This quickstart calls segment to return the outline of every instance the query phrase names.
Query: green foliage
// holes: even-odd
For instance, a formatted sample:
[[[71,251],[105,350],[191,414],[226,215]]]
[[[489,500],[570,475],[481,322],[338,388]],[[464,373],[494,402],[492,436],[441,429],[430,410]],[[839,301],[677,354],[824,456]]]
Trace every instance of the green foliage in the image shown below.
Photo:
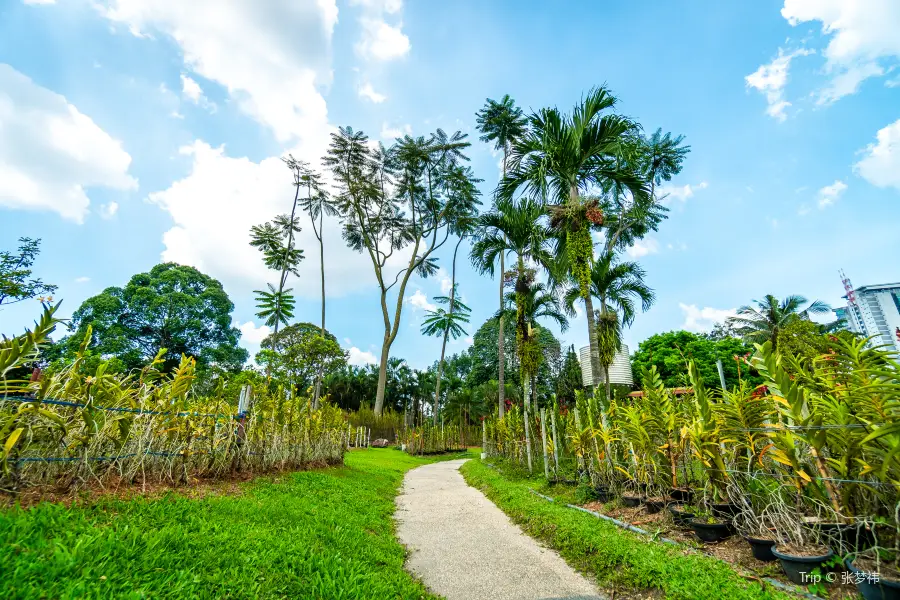
[[[434,298],[435,302],[441,305],[447,305],[448,309],[439,307],[434,310],[428,310],[422,324],[421,331],[424,335],[433,336],[450,336],[454,340],[466,334],[463,324],[467,324],[472,310],[456,296],[458,290],[454,289],[454,297],[444,296],[438,296]]]
[[[749,343],[763,343],[770,340],[776,350],[780,339],[782,330],[797,320],[808,320],[810,314],[821,314],[828,313],[832,310],[826,303],[817,300],[812,302],[804,309],[802,307],[807,304],[807,299],[798,295],[792,295],[780,300],[769,293],[762,301],[754,301],[755,306],[747,305],[738,309],[737,316],[728,318],[727,322],[739,336]]]
[[[556,550],[574,567],[596,577],[601,586],[682,600],[745,599],[787,599],[787,595],[744,579],[723,562],[702,554],[685,554],[681,549],[664,544],[648,542],[646,538],[620,529],[614,525],[570,508],[559,502],[550,503],[531,494],[527,488],[534,486],[534,481],[509,480],[475,459],[464,464],[461,471],[469,484],[481,490],[527,533]],[[555,488],[544,493],[556,494]]]
[[[687,360],[695,360],[702,381],[708,386],[720,387],[716,359],[722,359],[726,383],[730,389],[737,385],[740,379],[744,379],[752,388],[762,383],[762,378],[750,368],[743,358],[752,352],[752,347],[738,339],[726,338],[714,341],[700,335],[685,331],[674,331],[651,336],[642,342],[632,356],[632,367],[636,380],[640,380],[640,372],[655,365],[666,387],[680,387],[686,385]],[[741,358],[735,361],[735,355]]]
[[[275,382],[295,391],[295,393],[304,393],[314,382],[316,376],[320,373],[326,376],[343,368],[346,363],[347,355],[341,348],[334,336],[328,331],[323,338],[320,328],[310,323],[297,323],[286,327],[275,334],[270,334],[261,343],[262,350],[256,355],[256,362],[265,367]]]
[[[39,278],[31,278],[33,264],[40,251],[40,239],[22,237],[18,239],[19,247],[15,253],[8,251],[0,251],[0,305],[11,304],[35,297],[52,295],[56,291],[57,286],[45,283]],[[52,298],[47,298],[48,302],[52,302]]]
[[[160,498],[110,499],[91,505],[69,507],[45,503],[31,509],[0,512],[0,561],[4,566],[4,576],[0,578],[0,596],[8,598],[52,597],[57,598],[316,598],[367,599],[372,598],[437,599],[403,569],[407,552],[394,537],[394,499],[405,471],[431,461],[392,450],[373,450],[347,454],[347,467],[289,474],[241,485],[235,494],[211,494],[198,500],[171,493]]]
[[[162,367],[163,371],[170,372],[178,366],[182,354],[195,358],[199,365],[215,364],[230,370],[239,370],[247,358],[247,351],[238,345],[240,331],[231,325],[233,305],[219,282],[192,267],[164,262],[152,268],[149,272],[134,275],[124,288],[111,287],[85,301],[73,315],[70,329],[74,332],[65,342],[66,348],[65,357],[70,361],[90,328],[92,332],[91,348],[102,355],[118,357],[128,370],[141,368],[150,362],[160,349],[167,349]]]
[[[291,288],[279,290],[270,284],[268,284],[268,291],[262,290],[255,290],[256,298],[257,316],[263,319],[264,324],[270,327],[275,327],[279,325],[286,325],[294,315],[295,299],[291,293]]]
[[[578,356],[575,352],[574,345],[571,345],[567,352],[557,379],[556,388],[556,397],[557,401],[561,407],[566,407],[573,406],[575,401],[575,392],[583,388],[583,384],[581,368]]]
[[[593,263],[593,244],[589,228],[583,228],[576,231],[566,231],[567,249],[573,275],[578,284],[578,292],[582,298],[586,298],[591,288],[591,267]]]

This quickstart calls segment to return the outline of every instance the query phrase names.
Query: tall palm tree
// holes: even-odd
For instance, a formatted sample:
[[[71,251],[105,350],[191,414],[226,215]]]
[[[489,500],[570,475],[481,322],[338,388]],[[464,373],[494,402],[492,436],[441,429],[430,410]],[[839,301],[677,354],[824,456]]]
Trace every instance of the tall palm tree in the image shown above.
[[[639,301],[643,312],[649,310],[655,300],[655,295],[652,289],[644,283],[645,272],[639,264],[631,261],[619,262],[614,252],[606,250],[592,263],[590,294],[600,301],[600,309],[597,314],[598,349],[605,382],[607,403],[610,398],[609,368],[615,354],[621,347],[621,327],[628,327],[633,323],[636,312],[636,306]],[[569,314],[574,314],[575,304],[581,297],[579,288],[574,286],[569,288],[564,297],[564,302]]]
[[[735,317],[730,317],[726,320],[727,324],[733,327],[736,333],[749,343],[763,343],[771,340],[773,351],[777,349],[779,334],[785,326],[795,319],[809,319],[809,314],[822,314],[831,312],[831,308],[828,304],[818,300],[812,302],[804,309],[800,309],[809,302],[805,297],[798,295],[790,295],[780,302],[775,296],[768,294],[762,301],[754,300],[755,306],[746,305],[739,308]]]
[[[471,309],[456,297],[456,284],[452,285],[450,297],[442,296],[435,297],[435,302],[448,305],[448,310],[439,307],[434,310],[429,310],[423,322],[421,330],[424,335],[443,337],[441,355],[438,367],[435,387],[434,418],[435,424],[437,424],[440,393],[442,375],[448,338],[452,336],[454,340],[466,334],[463,324],[469,323]]]
[[[527,123],[521,108],[517,107],[510,95],[504,95],[500,102],[491,99],[487,99],[484,107],[476,113],[477,128],[482,134],[479,139],[484,142],[493,142],[495,149],[501,151],[503,155],[502,168],[502,177],[506,178],[508,158],[511,146],[524,135]],[[504,336],[504,326],[502,318],[499,323],[498,350],[499,363],[498,370],[498,393],[499,416],[503,418],[505,410],[504,386],[505,380]],[[499,256],[500,265],[499,292],[500,306],[502,310],[504,299],[504,287],[505,257],[502,252]]]
[[[591,352],[591,363],[596,372],[600,371],[599,350],[596,338],[594,312],[590,290],[590,273],[593,260],[593,244],[589,229],[602,223],[602,217],[595,201],[583,202],[582,197],[615,186],[626,190],[637,199],[648,196],[647,179],[638,171],[632,161],[623,160],[624,155],[631,155],[639,127],[628,118],[605,111],[615,106],[616,98],[603,86],[591,90],[574,108],[571,114],[564,114],[556,108],[545,108],[529,117],[529,132],[513,146],[510,156],[510,171],[500,184],[500,197],[511,200],[519,190],[550,205],[555,227],[566,240],[566,266],[577,278],[586,313]]]

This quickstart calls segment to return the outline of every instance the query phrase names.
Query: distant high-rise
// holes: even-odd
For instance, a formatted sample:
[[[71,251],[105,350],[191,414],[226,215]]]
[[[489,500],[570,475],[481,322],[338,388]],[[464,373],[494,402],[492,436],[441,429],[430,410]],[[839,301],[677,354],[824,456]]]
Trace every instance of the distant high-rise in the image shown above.
[[[620,349],[609,368],[610,382],[616,384],[633,385],[632,371],[630,362],[628,346],[623,343]],[[579,352],[582,375],[583,385],[587,387],[599,384],[604,383],[604,375],[602,371],[597,375],[596,380],[592,377],[592,373],[590,355],[590,346],[581,348]]]
[[[846,319],[849,329],[866,337],[872,337],[871,346],[888,346],[888,349],[900,352],[900,283],[871,285],[854,288],[847,277],[841,273],[843,283],[846,291],[847,307],[837,308],[835,312],[837,317]]]

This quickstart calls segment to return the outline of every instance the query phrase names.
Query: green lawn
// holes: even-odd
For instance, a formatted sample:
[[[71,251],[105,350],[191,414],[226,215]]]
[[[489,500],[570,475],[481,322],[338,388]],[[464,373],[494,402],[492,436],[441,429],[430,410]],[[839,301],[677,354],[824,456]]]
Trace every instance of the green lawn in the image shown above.
[[[535,486],[535,481],[505,477],[476,459],[465,464],[461,470],[468,483],[481,490],[527,533],[555,549],[574,567],[596,577],[600,585],[608,589],[636,590],[660,590],[666,599],[721,600],[791,598],[786,594],[762,587],[739,576],[726,564],[713,558],[696,554],[686,554],[677,548],[653,541],[581,512],[565,507],[563,503],[550,503],[531,494],[527,489]]]
[[[435,598],[403,570],[404,550],[395,538],[393,522],[394,498],[406,470],[433,460],[413,458],[397,450],[351,451],[346,457],[346,467],[282,475],[277,482],[263,479],[243,485],[241,495],[191,499],[172,493],[157,499],[104,500],[90,506],[70,508],[54,504],[42,504],[30,509],[0,511],[0,598],[374,598]]]

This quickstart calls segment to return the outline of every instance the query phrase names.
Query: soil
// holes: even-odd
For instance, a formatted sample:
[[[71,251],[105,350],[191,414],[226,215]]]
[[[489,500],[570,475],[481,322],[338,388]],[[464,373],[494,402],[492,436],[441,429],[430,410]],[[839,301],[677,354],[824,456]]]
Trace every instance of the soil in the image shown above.
[[[607,503],[591,502],[582,507],[641,528],[649,532],[685,545],[684,552],[701,552],[728,563],[741,575],[752,580],[759,580],[764,577],[773,579],[790,586],[794,586],[784,574],[778,562],[763,562],[754,558],[749,544],[738,534],[717,543],[705,544],[700,543],[692,530],[676,527],[668,510],[649,515],[643,507],[627,508],[616,502]],[[835,581],[827,585],[829,599],[846,600],[859,598],[856,588],[852,583],[842,584],[840,574]],[[863,568],[856,562],[857,568]]]
[[[880,579],[888,580],[894,583],[900,584],[900,570],[885,561],[878,562],[872,559],[862,558],[853,559],[853,566],[859,570],[868,573],[877,573]]]
[[[779,544],[774,547],[779,553],[791,556],[800,557],[817,557],[829,554],[829,549],[823,546],[802,546],[795,544]]]

